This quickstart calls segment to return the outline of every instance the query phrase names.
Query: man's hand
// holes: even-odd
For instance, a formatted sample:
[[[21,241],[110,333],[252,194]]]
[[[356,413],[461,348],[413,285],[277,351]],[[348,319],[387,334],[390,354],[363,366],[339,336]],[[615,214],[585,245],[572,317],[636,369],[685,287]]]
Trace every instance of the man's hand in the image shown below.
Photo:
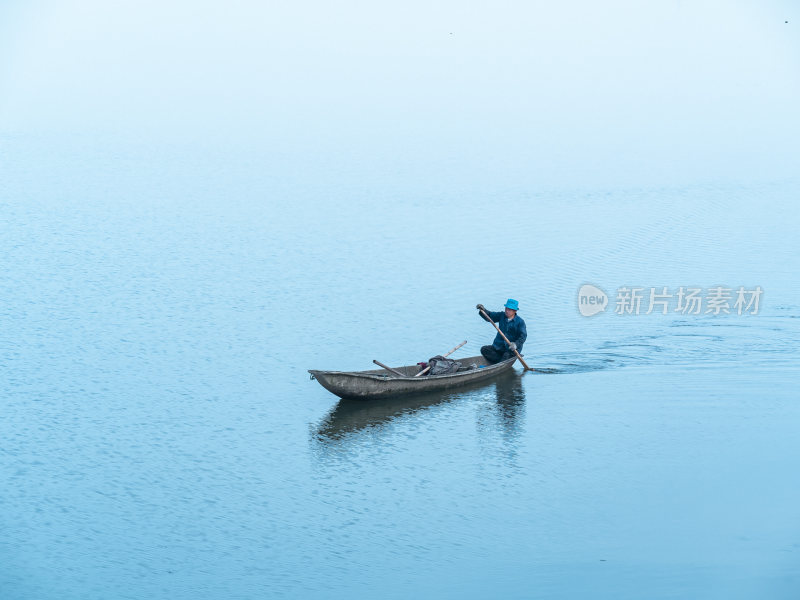
[[[508,344],[511,351],[516,351],[517,347],[515,343],[513,342],[511,342]]]
[[[481,304],[477,304],[476,307],[479,310],[485,310],[485,307]]]

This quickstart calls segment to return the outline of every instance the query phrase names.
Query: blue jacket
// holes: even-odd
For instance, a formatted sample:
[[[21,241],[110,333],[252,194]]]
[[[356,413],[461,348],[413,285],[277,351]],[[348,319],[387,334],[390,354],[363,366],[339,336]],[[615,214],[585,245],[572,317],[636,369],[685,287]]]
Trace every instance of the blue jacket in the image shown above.
[[[496,312],[490,311],[486,311],[492,321],[497,322],[499,328],[506,336],[510,341],[515,343],[517,347],[517,351],[522,355],[522,348],[527,336],[526,326],[524,320],[517,314],[514,319],[509,321],[505,315],[505,311]],[[508,346],[499,333],[495,337],[492,345],[499,351],[504,352],[508,350]],[[480,317],[486,318],[479,312]]]

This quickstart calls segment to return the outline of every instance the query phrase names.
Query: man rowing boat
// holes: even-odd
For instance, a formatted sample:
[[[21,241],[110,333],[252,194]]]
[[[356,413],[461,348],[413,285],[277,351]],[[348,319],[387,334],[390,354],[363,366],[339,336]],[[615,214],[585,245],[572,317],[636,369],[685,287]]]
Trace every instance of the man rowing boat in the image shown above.
[[[519,308],[518,300],[508,299],[504,307],[504,312],[495,312],[486,310],[482,304],[478,304],[479,316],[485,320],[498,323],[499,328],[512,344],[508,345],[499,332],[492,343],[493,344],[481,347],[481,353],[486,360],[492,364],[511,358],[515,351],[521,354],[523,345],[527,337],[527,332],[524,320],[516,314]],[[488,319],[479,311],[484,311],[488,315]]]

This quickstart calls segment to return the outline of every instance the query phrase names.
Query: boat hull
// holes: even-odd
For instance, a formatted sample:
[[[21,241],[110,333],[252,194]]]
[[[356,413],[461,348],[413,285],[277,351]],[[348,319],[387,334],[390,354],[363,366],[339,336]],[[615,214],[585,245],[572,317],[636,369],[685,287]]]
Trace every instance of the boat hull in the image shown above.
[[[410,394],[432,392],[451,389],[467,384],[487,380],[512,368],[516,357],[491,365],[481,356],[456,359],[464,365],[459,372],[451,374],[413,377],[418,370],[417,365],[396,368],[405,375],[401,377],[384,370],[373,370],[358,372],[348,372],[309,370],[310,375],[329,391],[341,398],[354,399],[371,399],[395,397]]]

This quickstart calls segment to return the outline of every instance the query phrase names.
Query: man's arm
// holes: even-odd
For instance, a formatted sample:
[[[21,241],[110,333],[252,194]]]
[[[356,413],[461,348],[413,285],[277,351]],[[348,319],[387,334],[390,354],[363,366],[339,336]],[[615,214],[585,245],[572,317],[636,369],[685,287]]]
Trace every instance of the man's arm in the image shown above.
[[[488,311],[481,303],[476,306],[479,312],[479,316],[488,322],[499,322],[504,313],[502,312],[498,312]],[[483,310],[490,318],[486,318],[482,312],[479,311]]]
[[[508,336],[509,340],[509,348],[513,351],[520,352],[525,341],[527,337],[527,331],[524,322],[520,319],[516,329],[514,339],[512,339],[511,335]]]

